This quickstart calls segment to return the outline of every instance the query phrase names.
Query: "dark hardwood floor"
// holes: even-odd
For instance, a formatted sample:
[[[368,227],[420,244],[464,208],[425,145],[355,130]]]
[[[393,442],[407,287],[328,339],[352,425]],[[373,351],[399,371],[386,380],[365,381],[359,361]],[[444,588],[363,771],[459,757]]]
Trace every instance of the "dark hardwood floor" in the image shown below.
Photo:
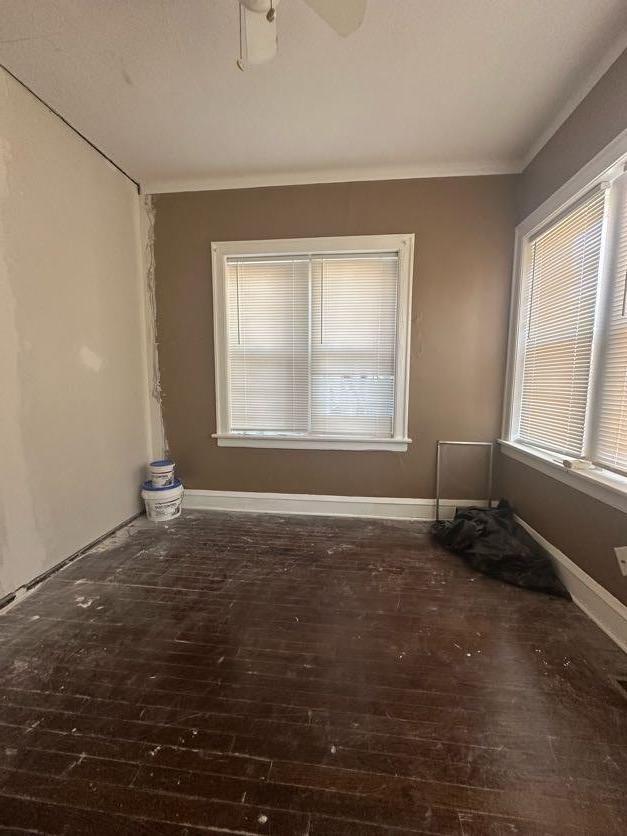
[[[495,834],[626,833],[626,699],[611,677],[627,675],[624,655],[572,604],[501,584],[477,574],[430,542],[426,525],[401,522],[189,512],[164,528],[140,520],[51,578],[30,596],[0,615],[0,831],[87,834],[255,833],[366,836],[400,833]]]

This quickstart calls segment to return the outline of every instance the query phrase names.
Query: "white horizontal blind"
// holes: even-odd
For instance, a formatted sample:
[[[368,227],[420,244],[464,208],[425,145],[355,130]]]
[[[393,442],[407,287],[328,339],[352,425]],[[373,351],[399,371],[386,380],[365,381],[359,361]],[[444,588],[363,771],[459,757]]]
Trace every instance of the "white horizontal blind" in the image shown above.
[[[309,264],[306,258],[227,258],[226,268],[227,334],[230,414],[230,430],[236,432],[298,433],[307,431],[308,420],[309,365],[308,360],[309,331],[308,316],[309,282]]]
[[[395,373],[399,282],[399,253],[352,254],[228,257],[225,264],[229,407],[229,432],[238,433],[391,438],[394,434]]]
[[[599,464],[627,473],[627,175],[623,175],[613,186],[616,190],[616,233],[610,247],[609,308],[605,336],[600,391],[599,420],[594,457]]]
[[[522,376],[520,405],[519,438],[523,441],[574,456],[581,455],[585,425],[605,201],[605,191],[599,188],[529,243],[526,255],[526,296],[521,312],[523,335]]]
[[[311,369],[312,381],[311,431],[318,436],[323,434],[380,437],[393,437],[396,352],[397,302],[399,274],[399,257],[395,254],[332,256],[314,258],[312,262],[312,334]]]

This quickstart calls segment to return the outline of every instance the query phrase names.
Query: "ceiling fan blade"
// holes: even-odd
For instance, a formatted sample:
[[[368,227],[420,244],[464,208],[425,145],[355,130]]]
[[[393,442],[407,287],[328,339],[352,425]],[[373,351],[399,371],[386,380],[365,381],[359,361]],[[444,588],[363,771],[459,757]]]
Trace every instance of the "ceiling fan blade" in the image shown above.
[[[268,20],[265,14],[256,11],[252,11],[241,3],[240,8],[240,23],[241,31],[240,58],[237,65],[242,69],[249,65],[254,65],[264,63],[274,58],[277,52],[277,31],[276,18],[271,21]]]
[[[339,34],[345,37],[357,30],[363,21],[365,15],[367,0],[304,0],[304,2]]]

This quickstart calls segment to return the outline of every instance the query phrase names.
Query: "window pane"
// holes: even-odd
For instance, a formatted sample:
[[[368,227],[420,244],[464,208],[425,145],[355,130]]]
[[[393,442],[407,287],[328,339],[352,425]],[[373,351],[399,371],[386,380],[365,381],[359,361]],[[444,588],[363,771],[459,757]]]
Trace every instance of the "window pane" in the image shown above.
[[[598,437],[596,444],[595,460],[602,464],[627,473],[627,269],[627,176],[623,176],[615,185],[617,205],[617,224],[615,238],[609,243],[610,255],[610,305],[603,352],[603,364],[601,375]]]
[[[230,403],[230,427],[231,431],[307,432],[309,379],[308,362],[308,298],[309,268],[306,260],[242,260],[227,260],[226,273]]]
[[[230,418],[230,432],[392,438],[394,434],[394,419],[399,259],[396,253],[237,257],[226,259],[227,333]]]
[[[519,438],[524,441],[575,456],[582,452],[588,390],[604,212],[605,192],[600,190],[557,221],[530,244],[526,256],[526,292],[522,308],[523,348]]]
[[[380,256],[352,256],[314,259],[312,265],[312,431],[317,434],[330,434],[389,437],[393,436],[396,350],[396,332],[399,267],[397,254],[384,254]]]

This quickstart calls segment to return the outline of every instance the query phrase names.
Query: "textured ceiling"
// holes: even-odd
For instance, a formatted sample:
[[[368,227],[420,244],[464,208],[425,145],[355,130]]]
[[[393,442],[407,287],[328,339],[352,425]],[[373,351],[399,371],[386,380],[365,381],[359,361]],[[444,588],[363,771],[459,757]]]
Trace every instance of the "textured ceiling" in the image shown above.
[[[4,65],[148,190],[206,185],[283,182],[370,176],[409,176],[431,171],[451,172],[516,170],[539,140],[553,129],[626,44],[627,4],[624,0],[369,0],[364,25],[349,38],[341,38],[300,0],[282,0],[278,15],[279,55],[272,63],[242,72],[237,68],[238,20],[236,0],[0,0],[0,59]]]

